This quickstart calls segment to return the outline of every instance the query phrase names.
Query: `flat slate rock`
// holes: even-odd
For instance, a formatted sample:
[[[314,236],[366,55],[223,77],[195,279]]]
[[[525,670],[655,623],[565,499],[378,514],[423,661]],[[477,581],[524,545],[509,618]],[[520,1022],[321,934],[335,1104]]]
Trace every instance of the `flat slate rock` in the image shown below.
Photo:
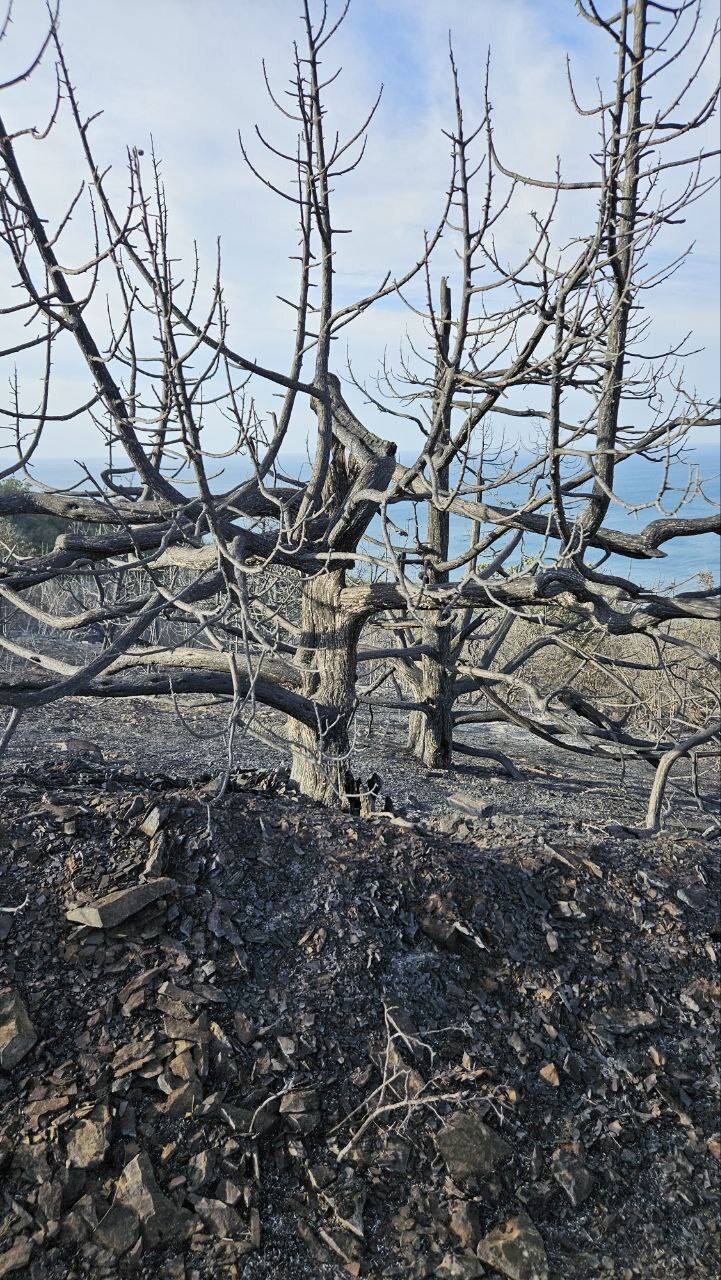
[[[70,922],[86,925],[92,928],[106,928],[116,926],[140,911],[153,901],[174,891],[176,887],[176,881],[168,877],[162,877],[127,888],[114,891],[101,898],[84,905],[76,904],[67,909],[66,917]]]
[[[26,1055],[35,1043],[37,1037],[24,1004],[15,990],[6,989],[0,993],[0,1067],[4,1070],[8,1071],[15,1067]]]

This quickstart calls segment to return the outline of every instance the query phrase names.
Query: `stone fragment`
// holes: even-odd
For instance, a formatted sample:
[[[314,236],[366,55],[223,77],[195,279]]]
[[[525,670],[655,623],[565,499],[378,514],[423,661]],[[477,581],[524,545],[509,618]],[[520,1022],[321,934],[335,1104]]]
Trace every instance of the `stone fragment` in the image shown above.
[[[539,1070],[539,1074],[545,1082],[555,1088],[560,1087],[560,1079],[557,1068],[553,1062],[548,1062]]]
[[[162,875],[167,861],[165,833],[161,831],[150,840],[150,851],[144,867],[143,874],[146,879],[152,879]]]
[[[99,1103],[83,1121],[73,1129],[68,1139],[67,1148],[68,1162],[70,1166],[82,1169],[89,1169],[102,1163],[108,1149],[111,1119],[108,1103]]]
[[[474,1280],[483,1275],[483,1268],[479,1260],[474,1254],[466,1252],[460,1255],[446,1254],[433,1274],[441,1280]]]
[[[175,881],[168,877],[162,877],[125,889],[115,890],[109,894],[86,905],[74,904],[66,911],[66,917],[70,922],[86,925],[92,928],[108,928],[118,925],[157,899],[174,891],[177,886]]]
[[[77,1246],[88,1240],[95,1230],[98,1224],[97,1214],[93,1200],[90,1194],[86,1194],[79,1199],[72,1210],[64,1217],[62,1224],[62,1236],[64,1241],[69,1242]]]
[[[280,1113],[285,1114],[298,1114],[316,1111],[318,1107],[318,1093],[312,1089],[306,1090],[292,1090],[284,1094],[280,1103]]]
[[[194,1079],[196,1075],[196,1066],[191,1053],[187,1048],[171,1058],[168,1064],[169,1069],[174,1076],[185,1081],[190,1081]]]
[[[249,1236],[250,1244],[253,1249],[259,1249],[261,1241],[261,1233],[260,1214],[258,1208],[251,1208],[249,1219]]]
[[[510,1280],[548,1280],[548,1266],[542,1237],[528,1216],[522,1213],[517,1216],[509,1218],[503,1225],[493,1230],[480,1241],[477,1250],[478,1257]]]
[[[553,1170],[553,1177],[566,1194],[575,1209],[588,1198],[593,1188],[594,1182],[593,1176],[585,1166],[578,1153],[571,1149],[559,1148],[554,1151],[552,1156]]]
[[[235,1206],[242,1198],[243,1193],[239,1187],[229,1179],[221,1179],[216,1187],[215,1191],[216,1197],[224,1203],[231,1206]]]
[[[33,1246],[32,1242],[24,1237],[14,1243],[11,1248],[0,1255],[0,1278],[25,1268],[29,1262],[32,1254]]]
[[[459,1200],[451,1204],[450,1229],[458,1238],[462,1248],[468,1248],[475,1249],[480,1235],[480,1226],[478,1205],[473,1202]]]
[[[499,1165],[509,1161],[512,1154],[510,1146],[486,1124],[475,1116],[464,1112],[459,1112],[451,1117],[436,1136],[436,1145],[447,1166],[452,1179],[461,1182],[470,1179],[488,1177]]]
[[[140,1232],[140,1223],[137,1214],[128,1207],[115,1203],[100,1220],[93,1234],[93,1241],[115,1255],[120,1256],[128,1251],[137,1240]]]
[[[146,1246],[151,1248],[164,1243],[184,1239],[192,1230],[192,1220],[189,1215],[179,1210],[158,1186],[151,1162],[146,1154],[141,1152],[126,1165],[118,1179],[114,1203],[131,1209],[140,1220],[143,1241]]]
[[[37,1037],[25,1007],[18,993],[14,989],[6,988],[0,994],[0,1067],[6,1071],[10,1071],[25,1057],[36,1041]]]
[[[14,1150],[12,1165],[13,1169],[24,1180],[32,1184],[41,1185],[50,1177],[50,1168],[48,1162],[48,1142],[30,1143],[26,1141],[21,1141]]]
[[[191,1114],[202,1099],[202,1090],[197,1081],[190,1081],[171,1091],[160,1108],[167,1117],[179,1119]]]
[[[216,1165],[216,1153],[211,1149],[206,1149],[193,1156],[188,1165],[188,1180],[191,1187],[199,1188],[209,1181],[213,1175]]]
[[[235,1032],[242,1045],[249,1045],[253,1040],[255,1033],[253,1025],[247,1014],[236,1011],[234,1014],[234,1026]]]
[[[495,811],[494,805],[486,802],[469,792],[453,793],[449,798],[449,802],[454,809],[476,818],[487,818],[492,816]]]
[[[154,837],[167,819],[169,811],[167,807],[154,805],[146,814],[139,825],[139,830],[149,837]]]
[[[86,738],[80,737],[69,737],[58,743],[59,750],[72,757],[102,762],[104,758],[102,750],[99,745]]]
[[[215,1235],[225,1239],[238,1239],[243,1237],[246,1232],[245,1224],[236,1209],[220,1200],[200,1197],[195,1202],[195,1208],[205,1227]]]
[[[63,1208],[63,1188],[59,1178],[46,1182],[39,1188],[37,1202],[38,1208],[44,1216],[47,1223],[59,1219]]]

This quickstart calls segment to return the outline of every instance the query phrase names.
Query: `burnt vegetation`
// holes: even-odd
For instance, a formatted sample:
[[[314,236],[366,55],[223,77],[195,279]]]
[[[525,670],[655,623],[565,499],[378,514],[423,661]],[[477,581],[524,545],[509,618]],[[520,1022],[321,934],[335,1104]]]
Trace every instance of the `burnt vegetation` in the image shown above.
[[[293,777],[306,796],[346,807],[364,794],[350,767],[352,731],[359,707],[401,705],[409,712],[408,748],[427,767],[450,765],[457,723],[507,722],[570,751],[644,760],[656,769],[645,826],[658,830],[670,768],[679,758],[706,759],[718,738],[718,656],[712,636],[720,595],[711,581],[656,592],[606,567],[613,553],[629,565],[662,557],[669,540],[720,531],[718,509],[689,517],[683,502],[705,491],[693,475],[685,494],[672,494],[670,463],[683,458],[690,431],[718,425],[718,408],[683,381],[684,334],[670,350],[653,351],[647,298],[678,262],[663,257],[664,233],[716,184],[709,130],[717,94],[699,99],[698,73],[714,49],[698,39],[699,5],[669,8],[637,0],[609,19],[581,4],[577,17],[615,51],[616,79],[602,88],[568,83],[578,113],[596,120],[598,142],[584,178],[517,173],[496,151],[488,73],[480,111],[469,120],[453,50],[448,65],[454,108],[448,121],[449,177],[438,220],[409,266],[390,268],[374,293],[340,306],[334,294],[335,261],[344,249],[333,211],[335,189],[361,160],[375,107],[347,138],[336,133],[325,107],[335,31],[345,15],[303,5],[301,44],[294,46],[289,93],[266,83],[287,141],[239,137],[244,162],[285,201],[298,230],[295,341],[288,369],[270,369],[236,351],[224,297],[221,260],[206,296],[197,265],[176,262],[159,159],[134,147],[127,152],[128,202],[117,209],[52,17],[34,64],[8,80],[7,93],[51,58],[57,69],[57,100],[50,121],[2,123],[2,240],[17,281],[5,313],[19,333],[2,357],[15,370],[3,408],[3,479],[23,478],[49,425],[93,420],[108,466],[68,492],[35,485],[2,490],[0,521],[68,519],[73,529],[42,550],[4,538],[0,592],[13,620],[34,620],[65,637],[103,626],[112,637],[100,655],[59,663],[48,648],[5,632],[0,642],[14,661],[0,698],[10,710],[6,738],[32,710],[69,695],[96,698],[192,694],[228,700],[229,762],[237,729],[268,735],[261,708],[283,712]],[[423,318],[426,350],[408,342],[395,369],[382,354],[372,389],[337,358],[357,318],[393,294]],[[70,114],[85,175],[71,206],[52,220],[35,198],[23,162],[28,148],[52,148],[57,120]],[[613,527],[624,466],[641,456],[658,473],[657,500],[643,504],[635,532]],[[496,248],[516,198],[530,187],[540,191],[527,245],[514,262]],[[54,371],[70,347],[82,360],[87,385],[77,405],[56,398]],[[296,420],[313,423],[305,474],[286,475],[281,455]],[[88,258],[67,262],[63,237],[87,212]],[[224,491],[216,483],[219,455],[243,460],[248,478]],[[72,584],[67,612],[39,604],[40,587]],[[412,427],[418,454],[411,463],[399,459],[393,422]],[[525,419],[530,444],[521,451],[504,447],[504,429]],[[578,209],[576,233],[564,244],[555,228],[566,202]],[[438,278],[435,265],[440,243],[454,246],[455,274]],[[415,528],[402,539],[393,517],[400,504],[412,505]],[[450,555],[450,522],[467,528],[464,550]],[[562,680],[537,678],[539,650]],[[278,396],[275,410],[261,411],[263,388]],[[162,645],[152,639],[156,620],[165,619]],[[458,749],[483,756],[482,739]]]
[[[7,70],[0,97],[0,250],[3,389],[0,395],[0,1124],[0,1272],[41,1280],[126,1275],[148,1280],[336,1280],[340,1277],[473,1280],[490,1272],[519,1280],[711,1280],[717,1262],[718,1120],[718,801],[720,588],[702,551],[689,581],[648,586],[675,539],[703,549],[721,527],[714,480],[698,469],[698,441],[719,431],[719,404],[687,377],[688,335],[654,336],[656,291],[690,263],[674,229],[717,187],[716,88],[704,90],[717,42],[696,1],[577,0],[568,17],[596,42],[607,82],[580,83],[569,60],[567,93],[595,142],[582,171],[520,172],[494,130],[492,56],[448,48],[447,171],[438,178],[436,225],[362,297],[337,282],[348,229],[337,208],[379,121],[379,95],[344,136],[332,117],[339,25],[355,21],[348,4],[301,0],[287,85],[263,73],[277,132],[241,121],[239,159],[287,210],[297,291],[279,301],[291,318],[288,366],[273,368],[235,338],[220,247],[211,278],[201,250],[180,262],[160,158],[147,142],[127,150],[124,184],[94,141],[95,104],[84,103],[54,3],[30,63]],[[65,488],[42,473],[49,441],[92,426],[98,446]],[[78,169],[70,204],[50,209],[37,161],[61,140]],[[399,323],[397,353],[378,348],[375,372],[353,356],[357,333],[390,304]],[[47,119],[22,119],[17,88],[53,69],[55,94]],[[650,497],[628,497],[641,467]],[[12,28],[12,4],[0,26],[0,53]]]

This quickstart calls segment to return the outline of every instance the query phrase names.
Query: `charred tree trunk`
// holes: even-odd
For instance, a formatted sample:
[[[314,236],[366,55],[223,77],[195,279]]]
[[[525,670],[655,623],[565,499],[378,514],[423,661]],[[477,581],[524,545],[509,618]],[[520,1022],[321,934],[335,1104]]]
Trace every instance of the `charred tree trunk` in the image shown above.
[[[449,768],[452,760],[452,737],[453,677],[450,666],[451,640],[450,619],[434,619],[431,614],[432,621],[421,630],[422,645],[432,648],[433,655],[425,654],[421,660],[421,675],[418,697],[427,704],[428,711],[412,711],[409,722],[408,747],[418,759],[430,768]],[[448,582],[448,573],[436,567],[448,559],[450,514],[429,502],[426,534],[427,556],[424,568],[425,579],[430,584]],[[438,327],[438,353],[436,369],[437,398],[439,396],[448,358],[451,322],[451,294],[446,278],[441,280],[440,313]],[[446,409],[437,451],[442,452],[450,437],[450,412]],[[438,490],[448,492],[449,470],[447,466],[436,470]]]
[[[303,693],[318,705],[318,723],[315,729],[289,718],[287,732],[292,754],[291,776],[304,795],[321,803],[350,808],[347,772],[351,727],[356,705],[355,695],[358,642],[364,615],[341,610],[340,593],[344,584],[341,572],[309,580],[304,586],[302,606],[302,638],[297,660],[303,672]]]

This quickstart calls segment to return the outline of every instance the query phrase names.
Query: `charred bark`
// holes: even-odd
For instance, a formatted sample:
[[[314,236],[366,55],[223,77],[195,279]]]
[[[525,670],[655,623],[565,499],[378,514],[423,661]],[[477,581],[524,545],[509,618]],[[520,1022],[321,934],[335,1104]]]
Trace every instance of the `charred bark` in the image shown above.
[[[302,635],[296,662],[302,673],[302,692],[318,706],[317,723],[313,727],[289,716],[287,732],[292,758],[291,776],[304,795],[321,803],[350,808],[352,788],[347,777],[352,723],[356,708],[357,649],[364,615],[341,604],[341,592],[344,584],[341,573],[330,574],[307,581],[303,589],[302,612]]]
[[[450,619],[435,615],[421,631],[421,644],[431,651],[422,655],[418,694],[427,707],[427,711],[415,711],[410,714],[408,745],[411,752],[429,768],[449,768],[452,760],[452,741],[453,677],[451,667],[451,632]],[[450,398],[444,403],[442,390],[447,367],[451,326],[451,294],[447,279],[441,280],[440,311],[437,327],[436,397],[434,410],[443,417],[436,457],[445,453],[450,436]],[[448,560],[450,515],[448,510],[429,501],[426,532],[427,554],[424,575],[429,585],[449,582],[448,572],[437,567]],[[449,466],[437,467],[435,478],[439,491],[447,493],[449,485]]]

